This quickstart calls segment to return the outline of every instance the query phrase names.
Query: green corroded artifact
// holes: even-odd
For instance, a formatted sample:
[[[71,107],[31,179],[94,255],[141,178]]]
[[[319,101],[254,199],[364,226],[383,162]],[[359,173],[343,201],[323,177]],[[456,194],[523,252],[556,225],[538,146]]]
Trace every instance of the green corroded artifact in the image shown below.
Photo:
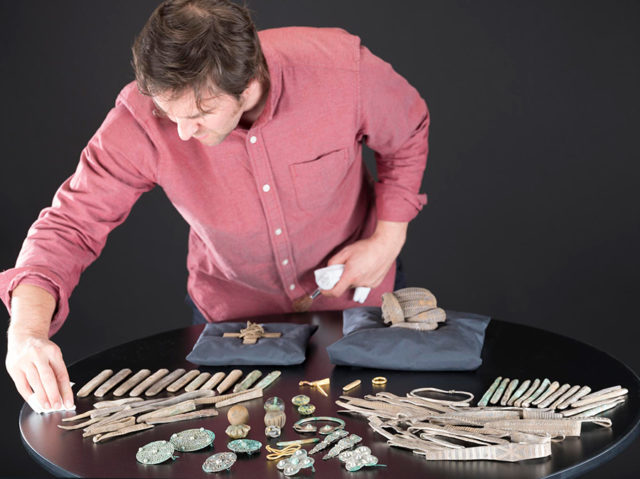
[[[281,374],[281,371],[277,370],[271,372],[266,376],[259,381],[254,387],[264,389],[271,385]]]
[[[307,451],[303,449],[299,449],[289,458],[280,460],[276,465],[277,469],[281,470],[286,476],[293,476],[299,473],[302,468],[311,468],[312,472],[316,472],[313,466],[315,460],[307,456]]]
[[[316,409],[315,405],[309,404],[299,405],[298,410],[299,414],[304,415],[310,415],[314,413]]]
[[[170,442],[172,443],[176,450],[183,452],[190,452],[202,449],[212,445],[216,435],[212,431],[202,428],[202,427],[198,429],[191,429],[175,433],[170,438]]]
[[[500,405],[505,406],[507,405],[507,403],[511,397],[517,387],[519,383],[519,379],[514,379],[509,382],[509,383],[500,401]]]
[[[506,387],[510,380],[509,378],[504,378],[501,382],[489,401],[492,404],[496,404],[500,399],[505,390]]]
[[[495,391],[498,387],[502,379],[502,377],[497,377],[487,391],[483,395],[478,403],[478,406],[481,407],[487,406],[489,400],[492,396]]]
[[[517,407],[521,407],[521,406],[525,400],[529,398],[538,388],[541,382],[537,377],[533,382],[529,388],[519,399],[514,402],[514,406]]]
[[[549,379],[545,378],[539,385],[537,389],[527,398],[522,403],[523,407],[527,407],[534,401],[543,393],[544,393],[551,383]]]
[[[369,447],[362,446],[350,451],[345,451],[339,454],[338,457],[341,462],[345,463],[345,468],[350,472],[354,472],[359,470],[363,467],[370,467],[374,466],[383,467],[387,466],[378,464],[378,458],[372,455]]]
[[[143,464],[159,464],[168,460],[177,458],[173,454],[175,449],[172,443],[168,441],[161,440],[149,443],[144,446],[139,448],[136,454],[136,460]]]
[[[508,401],[507,404],[509,406],[513,405],[515,401],[519,399],[529,387],[531,383],[531,381],[527,379],[521,384]]]
[[[227,446],[230,450],[236,453],[242,453],[251,454],[257,451],[259,451],[263,444],[260,441],[248,439],[239,439],[229,442]]]
[[[308,396],[304,395],[297,395],[292,398],[292,403],[296,406],[300,406],[308,404],[310,402],[310,398]]]
[[[239,392],[244,391],[250,388],[252,384],[253,384],[262,376],[262,372],[259,370],[253,370],[239,383],[234,387],[233,392]]]

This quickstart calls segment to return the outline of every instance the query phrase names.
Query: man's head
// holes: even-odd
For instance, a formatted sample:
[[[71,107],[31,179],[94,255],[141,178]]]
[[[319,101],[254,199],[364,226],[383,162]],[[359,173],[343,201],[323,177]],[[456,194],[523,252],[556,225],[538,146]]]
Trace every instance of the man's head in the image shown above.
[[[133,48],[133,61],[138,87],[141,92],[152,97],[158,108],[177,124],[180,137],[184,140],[194,137],[206,144],[218,144],[234,129],[243,115],[260,107],[269,85],[268,69],[260,45],[256,29],[246,9],[226,0],[166,0],[155,10],[136,39]]]

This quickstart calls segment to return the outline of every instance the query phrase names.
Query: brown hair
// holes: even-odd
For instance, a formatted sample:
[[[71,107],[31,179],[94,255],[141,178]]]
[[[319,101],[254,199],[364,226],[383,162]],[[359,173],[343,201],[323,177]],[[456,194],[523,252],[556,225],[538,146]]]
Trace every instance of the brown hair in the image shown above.
[[[203,93],[217,93],[221,90],[238,98],[253,78],[258,79],[268,90],[269,78],[267,66],[259,41],[256,29],[247,9],[227,0],[166,0],[154,11],[136,39],[132,48],[133,62],[138,88],[145,95],[153,96],[168,92],[179,95],[189,88],[193,89],[198,108],[202,110],[201,105]]]

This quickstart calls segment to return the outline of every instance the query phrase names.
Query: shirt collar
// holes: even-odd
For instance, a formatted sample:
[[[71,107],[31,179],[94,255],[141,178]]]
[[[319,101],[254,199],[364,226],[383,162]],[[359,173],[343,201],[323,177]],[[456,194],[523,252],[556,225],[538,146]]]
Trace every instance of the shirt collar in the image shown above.
[[[265,57],[269,73],[270,81],[269,91],[265,107],[255,124],[260,125],[265,124],[273,118],[279,102],[282,91],[282,69],[280,59],[278,53],[268,45],[261,42],[262,51]]]

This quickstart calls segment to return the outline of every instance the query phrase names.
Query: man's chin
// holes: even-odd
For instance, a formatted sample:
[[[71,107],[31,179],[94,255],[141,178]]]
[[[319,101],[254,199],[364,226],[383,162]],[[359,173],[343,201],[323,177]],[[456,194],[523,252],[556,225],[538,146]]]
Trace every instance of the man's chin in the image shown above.
[[[203,144],[203,145],[208,146],[214,146],[218,145],[223,141],[225,137],[221,138],[217,137],[213,137],[208,135],[201,138],[195,138],[195,139]]]

